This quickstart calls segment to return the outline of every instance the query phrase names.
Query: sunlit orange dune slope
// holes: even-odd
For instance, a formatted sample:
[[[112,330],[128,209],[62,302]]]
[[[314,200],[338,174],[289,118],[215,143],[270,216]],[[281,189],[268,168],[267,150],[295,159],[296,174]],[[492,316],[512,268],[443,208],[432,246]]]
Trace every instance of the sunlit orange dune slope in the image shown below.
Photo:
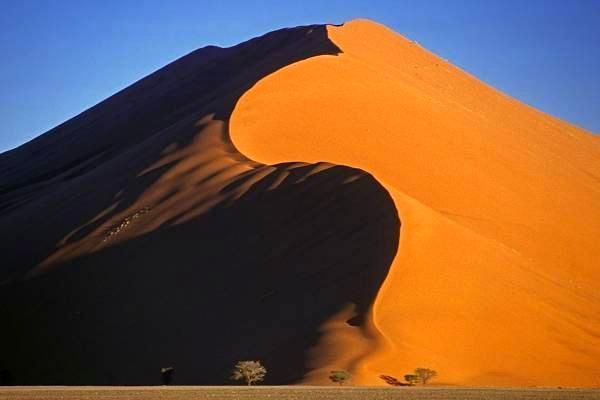
[[[379,24],[359,19],[339,26],[312,25],[276,31],[230,48],[207,47],[190,53],[21,147],[0,155],[0,240],[3,258],[0,272],[0,383],[35,384],[159,384],[161,367],[174,366],[174,384],[227,384],[232,366],[237,360],[259,359],[267,366],[267,384],[325,383],[331,369],[349,369],[356,384],[384,384],[381,374],[399,378],[420,366],[438,370],[437,383],[459,385],[533,385],[600,386],[600,152],[598,137],[513,100]]]
[[[0,155],[0,239],[2,258],[0,274],[0,384],[83,384],[138,385],[159,384],[161,367],[174,367],[173,384],[227,384],[236,361],[259,359],[268,369],[267,384],[289,384],[299,382],[315,367],[306,360],[321,340],[323,329],[341,318],[342,324],[334,329],[353,343],[352,353],[342,355],[346,362],[356,361],[371,351],[370,310],[399,246],[400,221],[389,192],[366,171],[329,163],[286,162],[268,166],[248,159],[231,144],[229,129],[230,115],[239,97],[260,80],[286,65],[315,56],[340,52],[328,38],[325,26],[308,26],[276,31],[230,48],[208,47],[192,52],[25,145]]]
[[[234,111],[231,126],[233,144],[246,156],[266,164],[285,160],[324,161],[361,168],[375,176],[392,195],[402,221],[400,246],[389,274],[376,299],[373,316],[378,345],[353,367],[357,382],[377,385],[380,373],[401,377],[419,365],[439,370],[438,382],[467,385],[600,385],[600,141],[590,133],[527,106],[499,92],[380,24],[358,19],[342,26],[327,26],[329,38],[341,51],[338,56],[322,55],[289,66],[260,81],[240,99]],[[323,382],[326,375],[316,371],[306,380]],[[342,353],[346,345],[334,337],[328,339]],[[324,372],[335,366],[335,361],[320,364]]]

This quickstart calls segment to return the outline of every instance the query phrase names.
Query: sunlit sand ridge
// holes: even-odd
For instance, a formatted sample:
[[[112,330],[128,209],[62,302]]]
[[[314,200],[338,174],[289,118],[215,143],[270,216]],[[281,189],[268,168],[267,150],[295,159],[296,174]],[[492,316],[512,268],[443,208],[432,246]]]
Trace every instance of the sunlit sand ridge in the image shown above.
[[[173,366],[175,384],[228,384],[231,368],[237,360],[259,359],[267,366],[267,384],[325,383],[331,369],[348,369],[357,384],[385,384],[378,375],[402,376],[419,366],[439,370],[438,384],[600,386],[600,161],[599,138],[511,99],[386,28],[370,21],[353,21],[342,26],[315,25],[276,31],[229,48],[207,47],[190,53],[21,147],[0,155],[0,241],[3,251],[0,272],[0,380],[16,384],[145,385],[160,384],[160,368]]]
[[[344,350],[353,348],[352,340],[333,329],[326,332],[322,348],[332,350],[340,357],[314,355],[317,369],[305,380],[322,383],[331,367],[351,367],[359,383],[377,384],[382,373],[400,376],[421,365],[440,370],[439,383],[478,385],[600,385],[600,157],[600,140],[592,134],[527,106],[499,92],[409,40],[374,22],[358,20],[343,25],[327,27],[329,37],[341,51],[339,55],[321,55],[292,64],[261,80],[240,99],[232,115],[231,132],[234,145],[249,158],[266,164],[298,159],[307,162],[325,161],[360,168],[374,175],[392,195],[402,221],[400,245],[389,274],[378,295],[373,312],[373,349],[357,363],[344,360]]]
[[[328,39],[325,26],[308,26],[276,31],[228,49],[208,47],[192,52],[23,146],[0,155],[0,241],[3,245],[3,262],[0,271],[0,383],[33,384],[73,384],[148,385],[160,383],[160,369],[169,365],[176,369],[174,384],[228,384],[233,364],[242,359],[260,359],[269,369],[266,384],[295,384],[320,363],[306,362],[325,331],[344,332],[356,346],[343,352],[347,364],[364,358],[375,344],[368,329],[371,306],[397,252],[400,220],[388,191],[367,172],[346,166],[324,163],[285,162],[270,166],[247,159],[230,143],[229,119],[236,102],[253,84],[282,67],[313,56],[340,52]],[[340,360],[340,353],[333,351],[330,356]]]

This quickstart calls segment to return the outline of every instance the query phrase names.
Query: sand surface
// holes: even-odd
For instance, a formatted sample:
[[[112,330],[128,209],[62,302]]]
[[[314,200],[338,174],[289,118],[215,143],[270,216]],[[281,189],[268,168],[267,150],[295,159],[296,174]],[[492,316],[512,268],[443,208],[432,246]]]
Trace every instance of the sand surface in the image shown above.
[[[400,376],[420,365],[441,371],[440,381],[457,384],[523,385],[600,385],[600,140],[589,133],[538,111],[501,93],[385,27],[369,21],[357,20],[340,27],[328,26],[329,38],[342,50],[338,56],[322,55],[288,66],[262,80],[242,97],[234,110],[231,125],[233,143],[245,156],[269,164],[285,160],[324,161],[358,167],[373,174],[391,193],[403,223],[399,250],[374,307],[374,322],[379,333],[377,350],[370,352],[354,369],[363,383],[376,384],[380,372]],[[330,339],[344,348],[339,338]],[[325,363],[324,371],[336,363]]]
[[[269,371],[266,384],[291,384],[299,381],[315,367],[312,355],[340,359],[348,366],[368,354],[374,345],[369,328],[371,307],[398,249],[400,220],[389,192],[367,172],[347,166],[324,163],[285,162],[269,165],[249,160],[230,143],[229,120],[237,100],[256,82],[284,66],[315,55],[335,54],[340,50],[329,41],[325,26],[309,26],[277,31],[228,49],[206,47],[183,57],[34,140],[0,156],[0,241],[3,251],[0,298],[0,384],[159,385],[161,368],[171,366],[176,369],[173,384],[228,384],[232,366],[241,359],[260,359]],[[353,346],[341,353],[316,349],[325,330],[343,338]]]
[[[250,387],[238,386],[201,386],[107,387],[90,386],[86,387],[19,387],[0,390],[0,400],[39,400],[136,399],[161,399],[194,400],[209,399],[220,400],[233,399],[237,400],[252,399],[305,400],[309,399],[322,400],[336,400],[341,398],[351,400],[479,400],[590,400],[600,398],[600,394],[597,390],[583,389],[531,388],[490,388],[420,387],[408,388],[333,386],[270,386],[254,386]]]
[[[420,365],[440,371],[439,383],[469,385],[525,385],[600,386],[600,157],[600,140],[589,133],[515,101],[379,24],[358,19],[341,26],[311,26],[280,30],[230,48],[206,47],[187,55],[34,140],[0,156],[0,241],[3,253],[0,281],[0,380],[11,384],[158,384],[160,367],[174,366],[177,384],[224,384],[232,365],[239,359],[261,359],[269,370],[267,384],[324,383],[331,368],[351,370],[356,384],[382,384],[380,374],[401,377]]]

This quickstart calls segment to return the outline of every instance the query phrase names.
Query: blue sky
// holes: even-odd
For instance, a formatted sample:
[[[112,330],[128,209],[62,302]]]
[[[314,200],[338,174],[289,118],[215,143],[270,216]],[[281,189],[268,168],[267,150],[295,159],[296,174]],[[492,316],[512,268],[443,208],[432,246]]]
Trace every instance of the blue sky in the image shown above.
[[[17,146],[55,126],[171,61],[199,47],[210,44],[229,46],[278,28],[313,23],[338,23],[358,17],[370,18],[383,23],[510,95],[542,110],[600,134],[600,0],[376,0],[370,1],[342,0],[300,1],[284,0],[242,1],[162,0],[158,1],[8,0],[1,5],[0,26],[0,152]]]

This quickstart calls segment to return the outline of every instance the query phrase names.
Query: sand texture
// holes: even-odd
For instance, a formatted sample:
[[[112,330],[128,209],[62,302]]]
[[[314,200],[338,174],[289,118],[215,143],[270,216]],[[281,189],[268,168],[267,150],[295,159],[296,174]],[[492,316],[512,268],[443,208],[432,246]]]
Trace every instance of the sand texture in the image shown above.
[[[0,273],[0,369],[3,381],[21,384],[158,384],[160,367],[175,366],[175,384],[226,384],[231,366],[239,359],[261,359],[268,369],[267,384],[326,383],[330,369],[349,369],[356,384],[382,384],[380,374],[401,377],[419,365],[436,369],[442,384],[519,386],[526,385],[600,386],[600,138],[512,99],[388,29],[371,21],[357,20],[338,26],[315,25],[276,31],[230,48],[204,47],[176,61],[23,146],[0,155],[0,241],[3,255]]]
[[[301,386],[294,386],[158,386],[134,387],[89,386],[81,387],[74,386],[66,387],[16,387],[0,389],[0,400],[117,400],[121,399],[134,400],[201,400],[205,399],[236,400],[274,399],[283,400],[402,400],[571,400],[599,400],[600,392],[596,389],[519,388],[487,388],[430,386],[409,388],[338,386]]]

